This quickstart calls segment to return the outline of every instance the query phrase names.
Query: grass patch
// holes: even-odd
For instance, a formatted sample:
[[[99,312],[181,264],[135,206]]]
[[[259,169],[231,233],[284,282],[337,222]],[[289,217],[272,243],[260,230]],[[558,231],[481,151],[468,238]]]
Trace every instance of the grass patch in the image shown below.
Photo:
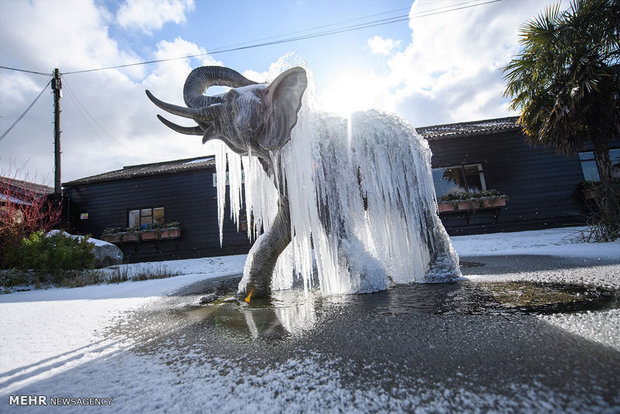
[[[180,272],[174,272],[161,265],[154,267],[141,266],[133,269],[128,265],[121,265],[106,269],[71,270],[56,272],[52,275],[32,270],[10,269],[0,271],[0,293],[9,293],[17,291],[58,287],[71,288],[102,284],[116,284],[129,281],[139,281],[168,278],[180,275]]]
[[[107,277],[107,283],[119,283],[129,281],[142,281],[147,280],[168,278],[180,275],[180,273],[171,271],[162,265],[151,268],[144,266],[139,267],[136,269],[132,269],[128,265],[116,266],[111,268],[112,272]]]

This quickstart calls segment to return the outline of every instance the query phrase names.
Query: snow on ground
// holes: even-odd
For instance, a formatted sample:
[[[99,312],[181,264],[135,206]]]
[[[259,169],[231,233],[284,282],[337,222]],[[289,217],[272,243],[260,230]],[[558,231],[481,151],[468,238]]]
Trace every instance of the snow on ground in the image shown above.
[[[544,255],[564,257],[601,259],[620,260],[620,240],[608,243],[584,243],[582,237],[585,227],[568,227],[570,228],[551,229],[506,233],[500,233],[451,237],[452,243],[459,256],[527,255]]]
[[[237,274],[242,271],[246,255],[233,256],[182,260],[124,265],[129,275],[149,271],[166,271],[180,273],[180,276],[163,279],[88,286],[79,288],[65,288],[29,291],[0,295],[0,331],[2,335],[0,342],[0,393],[74,367],[96,358],[111,354],[129,345],[102,338],[101,329],[126,314],[182,287],[205,279]]]
[[[583,243],[582,233],[587,229],[583,227],[569,227],[571,228],[550,229],[509,233],[500,233],[452,237],[453,246],[461,258],[472,256],[534,255],[616,261],[620,264],[620,240],[608,243]],[[538,318],[548,323],[588,339],[620,350],[620,308],[605,311],[568,314],[539,315]],[[503,276],[505,280],[520,280],[554,282],[583,283],[611,288],[620,289],[620,267],[610,265],[602,265],[600,273],[584,275],[568,270],[541,271],[534,273],[522,273]],[[468,276],[473,280],[490,280],[487,276]]]
[[[145,399],[134,409],[150,411],[164,408],[171,399],[209,389],[213,392],[199,401],[225,401],[231,390],[227,384],[241,378],[240,367],[229,367],[228,374],[223,374],[207,361],[194,376],[196,380],[208,381],[208,387],[196,389],[196,383],[179,383],[178,374],[169,367],[153,361],[147,363],[131,353],[123,352],[135,345],[128,339],[102,335],[104,330],[138,309],[182,287],[204,279],[242,273],[246,255],[124,265],[121,270],[129,275],[150,271],[174,273],[180,276],[163,279],[92,286],[79,288],[36,290],[0,295],[0,411],[5,411],[8,395],[23,390],[67,395],[98,396],[102,392],[121,399],[129,380],[132,393],[143,393],[146,388],[152,399]],[[566,228],[524,232],[452,237],[454,245],[460,257],[498,255],[543,255],[620,261],[620,243],[587,244],[579,241],[580,228]],[[579,314],[563,314],[541,316],[546,322],[620,350],[620,310]],[[269,375],[284,376],[283,382],[293,381],[292,370],[303,381],[311,381],[305,374],[309,370],[329,372],[329,362],[322,361],[319,356],[311,356],[297,361],[284,361],[282,371],[275,370]],[[368,395],[349,395],[329,381],[337,381],[327,375],[314,389],[316,393],[332,393],[335,401],[358,399],[361,407],[371,407]],[[247,392],[256,392],[269,384],[265,378],[246,375]],[[101,377],[102,390],[82,388],[93,382],[82,381],[81,375]],[[176,405],[175,411],[200,411],[203,407],[195,406],[186,398]],[[257,395],[253,406],[225,406],[226,411],[266,407]],[[614,279],[612,285],[619,286],[617,273],[610,272],[608,278]],[[132,378],[124,382],[117,377],[122,374],[123,378]],[[66,390],[67,381],[72,381],[70,390]],[[281,391],[271,390],[267,396]],[[111,274],[120,270],[108,269]],[[337,410],[340,405],[336,404],[331,408]],[[142,380],[145,388],[139,388]],[[153,397],[161,393],[164,397]]]

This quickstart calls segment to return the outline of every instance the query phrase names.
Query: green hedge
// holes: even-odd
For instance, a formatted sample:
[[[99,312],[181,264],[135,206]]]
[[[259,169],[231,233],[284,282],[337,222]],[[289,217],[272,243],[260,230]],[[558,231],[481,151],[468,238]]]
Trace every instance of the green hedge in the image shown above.
[[[58,275],[67,270],[81,270],[94,268],[95,258],[92,252],[94,245],[88,241],[88,237],[74,238],[59,232],[48,236],[40,230],[31,234],[28,238],[24,238],[19,246],[7,252],[4,267],[15,268],[22,270],[34,270],[35,272]]]

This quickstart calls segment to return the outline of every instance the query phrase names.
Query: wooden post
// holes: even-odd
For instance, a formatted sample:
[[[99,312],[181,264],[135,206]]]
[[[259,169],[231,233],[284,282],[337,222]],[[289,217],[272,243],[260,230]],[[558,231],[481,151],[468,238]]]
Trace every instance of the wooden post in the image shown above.
[[[61,195],[61,149],[60,136],[61,132],[60,127],[60,99],[62,96],[62,89],[60,73],[58,67],[54,71],[54,77],[52,81],[52,89],[54,93],[54,151],[55,167],[54,178],[55,176],[54,185],[54,193],[57,199],[60,199]]]

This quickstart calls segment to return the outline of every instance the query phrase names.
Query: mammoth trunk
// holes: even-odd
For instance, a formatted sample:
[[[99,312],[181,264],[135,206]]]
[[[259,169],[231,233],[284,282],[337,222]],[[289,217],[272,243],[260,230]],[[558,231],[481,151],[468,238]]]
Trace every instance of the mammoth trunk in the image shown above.
[[[447,281],[460,277],[458,259],[436,211],[436,203],[430,165],[430,148],[413,128],[396,117],[375,111],[357,113],[346,119],[312,112],[305,103],[301,109],[289,143],[281,149],[270,153],[275,172],[269,177],[253,154],[241,157],[222,146],[216,164],[218,177],[225,177],[227,163],[231,214],[235,220],[247,219],[249,238],[258,238],[248,257],[239,291],[248,292],[253,289],[259,294],[267,294],[272,289],[286,289],[296,286],[309,290],[318,289],[323,294],[372,292],[384,289],[394,283]],[[227,183],[223,180],[218,180],[218,200],[222,220]],[[244,205],[245,219],[239,211]]]

